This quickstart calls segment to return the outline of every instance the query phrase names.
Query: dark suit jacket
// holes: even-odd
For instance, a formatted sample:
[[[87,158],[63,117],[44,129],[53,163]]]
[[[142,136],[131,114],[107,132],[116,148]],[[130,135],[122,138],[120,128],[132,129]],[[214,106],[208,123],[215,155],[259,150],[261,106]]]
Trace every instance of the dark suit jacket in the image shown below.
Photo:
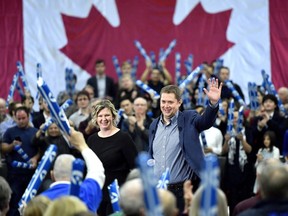
[[[38,129],[39,129],[42,124],[46,122],[44,121],[46,121],[44,116],[43,113],[39,113],[33,120],[32,122],[34,127]]]
[[[199,133],[204,130],[210,128],[213,124],[216,118],[219,106],[213,108],[208,105],[205,111],[202,115],[198,114],[195,110],[186,110],[182,112],[179,111],[177,122],[179,131],[179,135],[180,145],[184,154],[186,160],[195,173],[199,176],[200,171],[204,161],[204,154],[200,142],[199,137]],[[156,133],[157,127],[160,117],[159,117],[153,121],[150,126],[149,131],[149,153],[153,159],[153,148],[152,144]]]
[[[233,95],[230,89],[225,85],[223,85],[222,88],[221,95],[221,99],[227,99],[234,98],[235,101],[236,99]],[[240,87],[240,86],[235,83],[234,83],[231,81],[235,89],[239,94],[241,98],[245,101],[245,98],[243,93]]]
[[[116,88],[116,84],[115,86],[113,79],[106,75],[106,83],[105,96],[109,96],[113,98],[115,97]],[[95,76],[93,76],[87,80],[87,84],[93,87],[94,89],[94,94],[97,99],[99,96],[98,92],[97,77]]]

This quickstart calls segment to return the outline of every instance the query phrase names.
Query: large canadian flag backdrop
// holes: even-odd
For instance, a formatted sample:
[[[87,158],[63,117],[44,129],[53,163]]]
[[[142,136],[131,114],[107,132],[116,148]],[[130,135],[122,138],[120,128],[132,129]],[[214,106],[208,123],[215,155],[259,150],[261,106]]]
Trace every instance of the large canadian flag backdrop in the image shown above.
[[[137,74],[139,78],[145,67],[144,59],[134,45],[134,40],[139,40],[148,53],[153,50],[157,55],[160,48],[166,48],[173,39],[177,40],[176,46],[167,59],[166,64],[171,73],[175,74],[175,52],[180,52],[183,61],[191,52],[194,57],[194,67],[205,61],[210,62],[219,58],[224,59],[224,65],[229,67],[231,71],[231,79],[242,87],[247,99],[247,81],[262,83],[261,70],[264,69],[270,76],[276,87],[288,86],[288,77],[286,71],[288,67],[288,1],[278,0],[171,0],[63,0],[43,0],[39,1],[31,0],[2,0],[0,4],[0,46],[0,84],[1,88],[0,96],[6,98],[8,93],[12,78],[16,70],[16,61],[19,60],[23,62],[26,74],[32,95],[36,95],[36,64],[41,63],[43,70],[43,78],[56,96],[59,91],[65,90],[65,67],[72,68],[78,78],[77,89],[81,89],[85,84],[87,79],[95,73],[94,64],[96,59],[101,58],[106,61],[107,69],[107,74],[117,79],[116,73],[112,61],[112,56],[116,55],[121,63],[138,55],[140,59]],[[182,74],[186,73],[182,64]]]

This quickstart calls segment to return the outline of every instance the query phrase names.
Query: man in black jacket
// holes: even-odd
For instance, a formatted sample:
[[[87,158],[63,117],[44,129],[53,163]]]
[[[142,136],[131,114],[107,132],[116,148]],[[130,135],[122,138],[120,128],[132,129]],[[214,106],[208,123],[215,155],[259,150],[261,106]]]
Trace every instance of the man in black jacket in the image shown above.
[[[94,89],[94,96],[97,98],[106,98],[112,101],[115,96],[115,86],[114,81],[111,77],[107,76],[105,72],[106,68],[104,60],[100,59],[99,58],[96,62],[95,67],[96,74],[90,78],[88,79],[87,84],[88,85],[92,86]]]

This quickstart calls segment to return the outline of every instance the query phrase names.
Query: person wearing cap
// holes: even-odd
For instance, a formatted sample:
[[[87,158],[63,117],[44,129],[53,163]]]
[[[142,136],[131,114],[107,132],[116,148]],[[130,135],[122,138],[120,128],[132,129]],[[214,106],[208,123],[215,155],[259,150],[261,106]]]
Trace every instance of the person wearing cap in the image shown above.
[[[287,120],[282,116],[280,114],[278,106],[278,101],[275,95],[271,94],[268,94],[263,97],[262,104],[263,107],[259,115],[254,118],[252,128],[254,136],[254,146],[253,150],[255,154],[256,155],[263,142],[264,133],[269,130],[275,132],[276,136],[276,145],[280,150],[280,154],[282,153],[283,141],[285,130],[287,127]]]

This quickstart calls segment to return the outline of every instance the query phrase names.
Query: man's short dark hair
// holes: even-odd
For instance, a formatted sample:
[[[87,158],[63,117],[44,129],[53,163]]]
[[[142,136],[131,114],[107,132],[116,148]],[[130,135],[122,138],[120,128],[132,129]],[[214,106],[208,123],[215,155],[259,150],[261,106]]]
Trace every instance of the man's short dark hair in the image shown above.
[[[29,96],[25,95],[21,97],[21,103],[23,104],[27,99],[31,99],[31,100],[34,104],[34,99],[30,94]]]
[[[77,104],[78,97],[83,96],[87,96],[87,97],[90,101],[90,96],[88,92],[85,90],[81,90],[83,91],[79,91],[76,95],[75,102]]]
[[[267,100],[269,99],[273,101],[277,107],[278,103],[278,100],[276,96],[272,94],[267,94],[266,96],[265,94],[262,100],[262,104]]]
[[[161,97],[162,93],[169,93],[174,94],[176,99],[178,100],[176,101],[180,101],[181,99],[181,91],[178,86],[174,85],[168,85],[166,86],[161,89],[160,95]]]
[[[105,61],[102,59],[97,59],[95,63],[95,65],[97,65],[101,63],[104,63],[105,65]]]
[[[28,117],[30,113],[28,108],[25,106],[21,106],[15,109],[15,116],[17,112],[20,111],[24,111],[27,115]]]

